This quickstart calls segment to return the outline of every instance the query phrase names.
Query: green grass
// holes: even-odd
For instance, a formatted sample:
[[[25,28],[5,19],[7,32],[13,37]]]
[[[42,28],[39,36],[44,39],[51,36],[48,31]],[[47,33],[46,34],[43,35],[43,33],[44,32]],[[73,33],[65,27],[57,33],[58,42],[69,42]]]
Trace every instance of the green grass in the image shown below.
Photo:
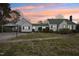
[[[7,55],[12,56],[10,55],[14,56],[18,55],[16,56],[79,56],[79,34],[73,34],[63,35],[50,33],[45,34],[47,33],[35,33],[35,36],[32,32],[32,35],[31,33],[27,34],[30,36],[29,39],[31,36],[31,39],[33,35],[33,38],[37,37],[35,38],[42,37],[56,37],[54,36],[60,37],[60,36],[63,38],[59,39],[60,38],[55,39],[41,40],[36,40],[30,41],[32,40],[29,41],[13,43],[0,43],[0,55]],[[24,39],[28,37],[28,36],[23,35],[25,36],[23,37],[22,35],[21,38],[24,38]],[[21,37],[18,37],[18,41],[19,39]],[[36,35],[37,34],[39,35]]]

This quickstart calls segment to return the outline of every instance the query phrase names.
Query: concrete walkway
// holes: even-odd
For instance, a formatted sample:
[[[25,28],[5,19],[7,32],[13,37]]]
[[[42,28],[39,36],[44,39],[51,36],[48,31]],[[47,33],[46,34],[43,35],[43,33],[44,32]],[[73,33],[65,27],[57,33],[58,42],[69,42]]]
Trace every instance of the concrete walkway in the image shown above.
[[[23,42],[36,40],[39,41],[40,40],[44,40],[57,39],[63,39],[60,37],[50,37],[48,38],[41,38],[29,39],[23,39],[11,40],[4,40],[0,41],[0,43],[14,43]]]
[[[0,33],[0,40],[4,40],[11,39],[11,38],[16,37],[16,32],[13,32],[9,33]],[[27,33],[18,33],[17,36],[24,35]]]

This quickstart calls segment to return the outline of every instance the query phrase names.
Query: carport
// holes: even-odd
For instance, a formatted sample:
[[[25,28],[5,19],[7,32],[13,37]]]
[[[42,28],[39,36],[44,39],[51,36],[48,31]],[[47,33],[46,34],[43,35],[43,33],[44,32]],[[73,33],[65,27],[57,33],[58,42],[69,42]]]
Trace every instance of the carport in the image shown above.
[[[17,31],[18,26],[16,24],[12,23],[8,23],[8,24],[3,25],[3,31],[6,32],[13,32]]]

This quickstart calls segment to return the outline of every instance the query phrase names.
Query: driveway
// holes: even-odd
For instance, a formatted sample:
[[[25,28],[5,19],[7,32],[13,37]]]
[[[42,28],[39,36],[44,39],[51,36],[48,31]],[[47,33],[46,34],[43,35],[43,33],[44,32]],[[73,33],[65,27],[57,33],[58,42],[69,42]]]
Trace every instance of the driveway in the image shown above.
[[[16,37],[16,33],[14,32],[10,32],[12,33],[0,33],[0,40],[4,40],[9,39],[15,37]],[[24,35],[27,33],[18,33],[17,36]]]

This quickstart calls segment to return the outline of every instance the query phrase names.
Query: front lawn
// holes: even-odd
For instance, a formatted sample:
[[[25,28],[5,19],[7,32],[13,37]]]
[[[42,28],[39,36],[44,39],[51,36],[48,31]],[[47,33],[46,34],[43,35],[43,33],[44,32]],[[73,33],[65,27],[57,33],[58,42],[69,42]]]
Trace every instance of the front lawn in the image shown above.
[[[32,55],[37,56],[55,56],[53,55],[58,56],[64,56],[62,55],[67,56],[74,56],[72,55],[76,56],[75,55],[79,56],[79,34],[73,34],[63,35],[59,34],[47,33],[48,34],[44,33],[34,33],[36,34],[33,33],[29,33],[29,34],[19,37],[18,36],[18,40],[21,38],[26,40],[28,36],[29,38],[33,38],[37,37],[35,38],[42,37],[40,38],[45,37],[61,37],[59,36],[63,37],[61,39],[59,38],[55,39],[51,38],[53,39],[42,40],[44,39],[40,40],[33,40],[22,42],[14,42],[12,43],[13,42],[6,43],[8,42],[4,43],[0,43],[0,55],[11,55],[15,56],[15,55],[19,56],[23,55],[21,56],[34,56]]]

